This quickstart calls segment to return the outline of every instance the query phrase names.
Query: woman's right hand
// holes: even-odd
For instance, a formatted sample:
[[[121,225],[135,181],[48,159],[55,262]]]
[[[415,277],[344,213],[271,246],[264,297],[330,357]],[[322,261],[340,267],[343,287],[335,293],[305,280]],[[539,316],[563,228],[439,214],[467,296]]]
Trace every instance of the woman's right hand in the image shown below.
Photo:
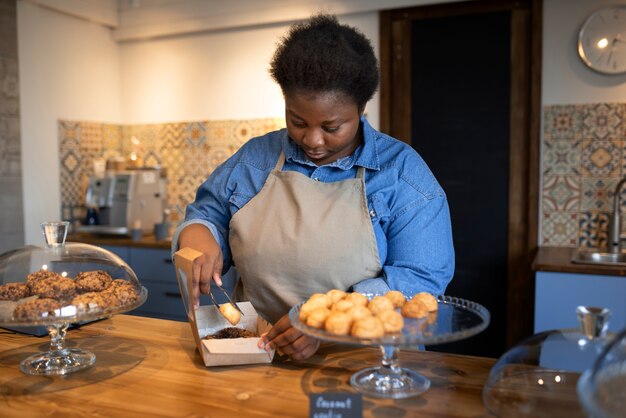
[[[186,227],[180,232],[178,243],[180,248],[189,247],[203,254],[194,260],[192,268],[192,273],[193,299],[194,306],[199,306],[200,293],[208,294],[210,289],[211,280],[214,280],[218,285],[222,286],[221,275],[223,264],[223,256],[219,245],[208,228],[201,224],[196,223]]]

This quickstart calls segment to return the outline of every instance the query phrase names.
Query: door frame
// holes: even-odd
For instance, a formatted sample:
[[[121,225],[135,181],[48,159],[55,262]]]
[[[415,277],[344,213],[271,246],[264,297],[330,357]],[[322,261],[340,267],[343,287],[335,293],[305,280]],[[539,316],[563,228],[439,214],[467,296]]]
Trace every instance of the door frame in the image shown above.
[[[541,98],[541,59],[543,0],[476,0],[380,11],[380,59],[381,75],[380,98],[380,116],[381,130],[407,143],[411,144],[411,21],[429,18],[503,11],[511,11],[511,53],[509,137],[509,192],[508,243],[506,297],[506,346],[511,347],[533,333],[534,291],[533,259],[537,251],[538,234]]]

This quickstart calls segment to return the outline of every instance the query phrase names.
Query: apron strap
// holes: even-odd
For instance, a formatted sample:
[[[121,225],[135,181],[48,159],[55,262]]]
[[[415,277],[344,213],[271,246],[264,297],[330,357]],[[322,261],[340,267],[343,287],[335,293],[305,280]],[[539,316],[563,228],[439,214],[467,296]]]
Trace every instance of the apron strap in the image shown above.
[[[285,160],[285,156],[284,151],[281,151],[277,162],[273,170],[274,172],[278,172],[282,171],[282,168]]]

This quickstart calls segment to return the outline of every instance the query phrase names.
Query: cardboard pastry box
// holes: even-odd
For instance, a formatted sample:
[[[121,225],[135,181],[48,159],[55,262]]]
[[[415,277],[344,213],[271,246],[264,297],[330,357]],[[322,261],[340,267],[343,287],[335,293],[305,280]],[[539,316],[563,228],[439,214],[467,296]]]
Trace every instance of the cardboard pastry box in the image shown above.
[[[191,282],[191,269],[194,259],[202,254],[190,248],[184,248],[175,253],[175,262],[176,272],[181,294],[191,328],[196,342],[196,346],[202,357],[206,366],[218,366],[263,363],[270,363],[274,356],[274,351],[268,352],[257,347],[259,338],[204,339],[207,335],[211,335],[224,328],[234,326],[220,314],[217,306],[211,305],[198,306],[194,310]],[[259,316],[250,302],[240,302],[236,304],[243,312],[240,322],[235,326],[254,332],[257,336],[271,328],[271,325]]]

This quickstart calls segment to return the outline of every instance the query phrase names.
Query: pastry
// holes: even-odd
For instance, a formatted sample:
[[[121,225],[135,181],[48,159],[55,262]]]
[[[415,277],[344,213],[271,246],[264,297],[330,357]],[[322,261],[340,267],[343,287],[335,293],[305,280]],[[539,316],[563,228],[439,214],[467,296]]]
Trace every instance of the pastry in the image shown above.
[[[322,293],[314,293],[309,297],[308,301],[314,303],[318,303],[328,308],[333,304],[333,301],[331,297],[326,294]]]
[[[256,337],[255,333],[245,329],[234,327],[228,327],[220,330],[213,334],[207,335],[202,339],[222,339],[245,338],[249,338]]]
[[[40,297],[41,298],[48,298],[63,301],[69,301],[76,295],[76,287],[74,282],[72,279],[60,276],[57,277],[51,277],[39,279],[31,282],[30,286],[32,294]]]
[[[402,316],[409,318],[420,318],[428,316],[428,309],[426,305],[419,299],[411,299],[405,303],[401,310]]]
[[[352,318],[350,319],[355,320],[365,317],[373,315],[367,307],[358,305],[359,306],[354,306],[347,311],[345,312]]]
[[[29,286],[25,283],[19,282],[15,282],[13,283],[7,283],[0,286],[0,300],[18,301],[19,300],[27,297],[31,294]]]
[[[311,327],[320,329],[324,327],[324,324],[331,312],[328,308],[324,307],[319,307],[310,312],[310,313],[306,319],[306,324]]]
[[[348,300],[352,302],[354,305],[358,305],[365,306],[368,304],[368,300],[366,296],[358,292],[350,292],[352,293],[348,293],[345,297],[344,300]]]
[[[56,300],[48,298],[36,298],[18,304],[13,313],[13,317],[16,319],[36,319],[42,317],[55,316],[55,311],[61,308],[62,304]]]
[[[404,321],[402,315],[398,312],[394,310],[386,310],[381,312],[377,316],[381,321],[383,325],[385,332],[391,334],[398,333],[402,330],[404,325]]]
[[[352,319],[349,314],[344,312],[336,311],[330,313],[326,320],[324,324],[324,329],[328,332],[337,335],[348,335],[350,332],[352,323]]]
[[[353,302],[349,300],[345,299],[342,299],[337,302],[331,306],[331,311],[345,312],[354,307],[355,306]]]
[[[385,331],[382,322],[378,317],[374,316],[369,316],[354,321],[351,328],[351,335],[352,335],[358,338],[379,338],[384,336]]]
[[[322,307],[326,307],[326,303],[322,301],[318,299],[319,300],[309,300],[307,301],[301,306],[299,315],[300,321],[305,322],[306,322],[306,319],[310,313],[311,312],[316,309]]]
[[[421,292],[413,296],[412,300],[420,300],[425,305],[429,312],[436,311],[437,311],[438,307],[438,303],[436,298],[431,294],[427,292]]]
[[[393,310],[394,306],[393,302],[389,299],[383,296],[375,296],[369,303],[367,306],[370,311],[375,315],[385,310]]]
[[[219,309],[220,313],[233,325],[238,324],[241,318],[241,313],[230,303],[225,303],[221,305],[220,304]]]
[[[71,305],[75,306],[78,314],[90,312],[97,310],[104,309],[112,305],[110,298],[108,298],[106,294],[104,295],[100,292],[87,292],[74,297],[71,302]]]
[[[395,290],[390,290],[383,296],[390,300],[391,300],[394,306],[394,308],[401,308],[405,304],[406,300],[405,296],[399,291]]]
[[[77,275],[74,280],[78,293],[95,292],[99,292],[109,287],[112,282],[112,278],[106,271],[100,270],[83,272],[82,272]]]
[[[334,304],[346,297],[346,292],[342,290],[338,289],[330,289],[326,294],[331,300],[333,304]]]

